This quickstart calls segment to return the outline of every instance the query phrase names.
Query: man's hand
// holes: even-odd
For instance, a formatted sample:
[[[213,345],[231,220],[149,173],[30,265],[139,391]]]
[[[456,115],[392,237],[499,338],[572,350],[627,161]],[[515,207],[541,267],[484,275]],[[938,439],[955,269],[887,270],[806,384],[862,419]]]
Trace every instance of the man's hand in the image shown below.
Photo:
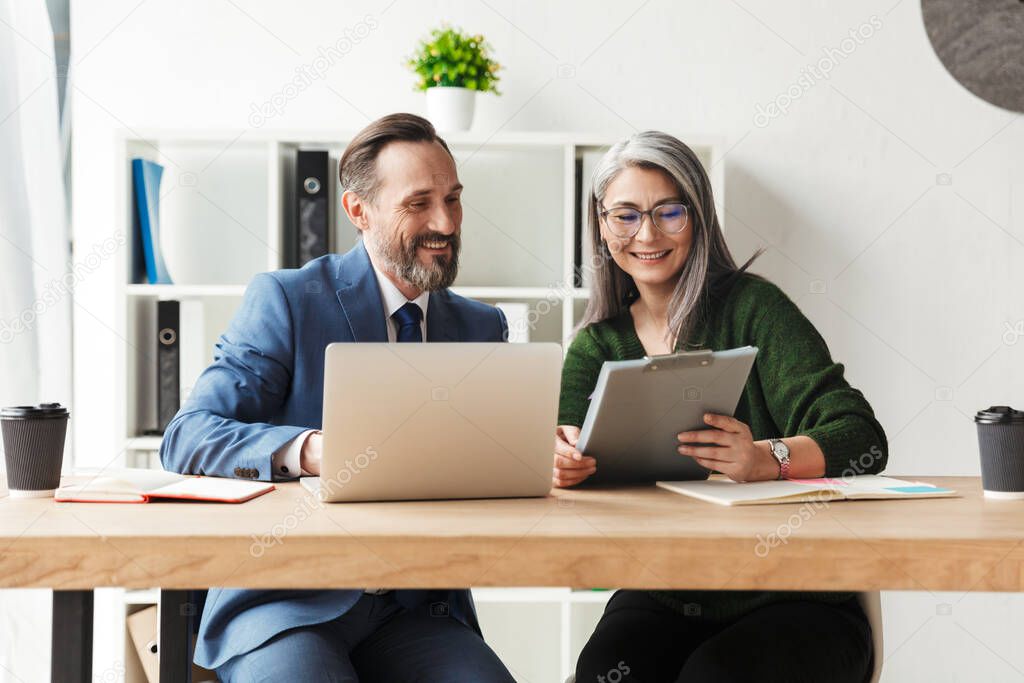
[[[300,466],[303,471],[313,475],[319,476],[321,471],[322,449],[323,436],[321,431],[315,431],[307,437],[302,447],[300,455]]]

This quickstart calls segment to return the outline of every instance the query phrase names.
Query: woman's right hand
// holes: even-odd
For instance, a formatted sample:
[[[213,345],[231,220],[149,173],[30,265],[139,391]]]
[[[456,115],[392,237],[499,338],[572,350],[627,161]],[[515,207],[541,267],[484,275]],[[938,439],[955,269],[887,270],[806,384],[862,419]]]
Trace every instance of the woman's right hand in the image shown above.
[[[580,433],[579,427],[568,425],[557,426],[555,444],[553,478],[553,485],[560,488],[572,486],[580,483],[596,471],[596,460],[579,452],[576,448]]]

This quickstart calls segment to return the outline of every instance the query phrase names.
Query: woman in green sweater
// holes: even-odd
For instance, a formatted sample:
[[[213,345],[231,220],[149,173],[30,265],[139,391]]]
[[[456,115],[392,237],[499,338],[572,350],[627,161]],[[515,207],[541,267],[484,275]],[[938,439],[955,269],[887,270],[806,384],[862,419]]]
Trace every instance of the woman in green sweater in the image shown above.
[[[886,466],[887,439],[864,396],[845,381],[842,365],[833,361],[822,337],[792,301],[775,284],[745,271],[758,254],[738,268],[722,236],[708,176],[692,150],[676,138],[660,132],[643,132],[612,147],[595,169],[588,217],[594,252],[592,293],[584,319],[564,362],[554,461],[554,485],[571,486],[585,481],[601,464],[574,448],[603,362],[695,349],[723,350],[752,344],[760,349],[734,416],[706,414],[707,429],[678,434],[678,453],[737,481],[750,481],[877,473]],[[870,627],[853,594],[746,591],[621,591],[613,596],[577,664],[577,682],[618,681],[825,681],[861,683],[869,676],[872,656]]]

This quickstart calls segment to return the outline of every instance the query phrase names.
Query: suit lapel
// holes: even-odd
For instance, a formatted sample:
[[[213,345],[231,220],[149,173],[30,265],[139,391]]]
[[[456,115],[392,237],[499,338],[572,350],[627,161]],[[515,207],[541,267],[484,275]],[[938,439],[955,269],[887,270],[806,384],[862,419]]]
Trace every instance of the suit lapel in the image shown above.
[[[351,330],[355,342],[388,342],[387,329],[381,302],[381,295],[375,274],[364,245],[361,241],[342,257],[337,275],[342,284],[336,293]],[[427,342],[459,341],[460,337],[451,308],[451,302],[448,290],[431,292],[427,308]]]
[[[381,296],[374,271],[362,241],[344,255],[339,266],[337,277],[341,282],[341,286],[336,293],[351,330],[354,342],[387,342],[387,329],[381,302]]]
[[[428,300],[427,323],[427,342],[459,341],[459,335],[451,311],[451,305],[449,293],[447,289],[431,292]]]

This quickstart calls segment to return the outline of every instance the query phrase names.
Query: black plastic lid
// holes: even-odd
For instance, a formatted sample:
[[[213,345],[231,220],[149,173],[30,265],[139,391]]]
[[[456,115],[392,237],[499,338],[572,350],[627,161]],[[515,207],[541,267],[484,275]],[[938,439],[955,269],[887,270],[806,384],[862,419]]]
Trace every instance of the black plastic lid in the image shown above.
[[[1016,422],[1024,422],[1024,411],[1016,410],[1008,406],[993,406],[985,410],[978,411],[974,417],[975,422],[985,424],[1011,423]]]
[[[65,418],[69,415],[67,409],[63,407],[60,403],[44,403],[37,406],[19,406],[4,408],[0,411],[0,418],[5,419],[32,419]]]

